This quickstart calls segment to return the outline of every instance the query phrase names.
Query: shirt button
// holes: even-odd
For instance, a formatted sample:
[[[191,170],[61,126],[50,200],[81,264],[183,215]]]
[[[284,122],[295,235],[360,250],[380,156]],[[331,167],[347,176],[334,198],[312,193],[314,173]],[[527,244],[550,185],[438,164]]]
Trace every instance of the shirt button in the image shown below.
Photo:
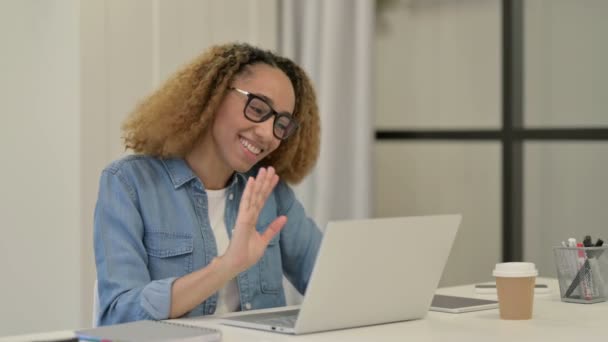
[[[246,310],[250,310],[252,306],[251,307],[251,303],[247,302],[249,303],[245,303],[245,308]]]
[[[233,200],[234,196],[233,193],[230,193],[228,197],[230,199],[228,200]]]

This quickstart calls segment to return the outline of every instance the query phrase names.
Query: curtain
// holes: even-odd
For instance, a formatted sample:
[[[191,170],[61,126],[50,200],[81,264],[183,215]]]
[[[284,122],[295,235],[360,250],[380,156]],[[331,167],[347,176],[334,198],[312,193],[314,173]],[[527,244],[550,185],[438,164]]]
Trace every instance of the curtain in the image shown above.
[[[295,187],[296,194],[310,215],[323,231],[328,220],[365,218],[371,215],[372,143],[374,138],[373,121],[372,75],[373,65],[373,42],[375,11],[375,0],[283,0],[281,4],[279,52],[297,62],[309,74],[316,89],[321,119],[321,147],[320,156],[314,171],[302,183]],[[302,298],[288,282],[284,281],[288,305],[298,304]]]
[[[371,197],[372,143],[374,138],[372,84],[375,1],[367,0],[282,0],[281,5],[280,34],[280,53],[292,59],[305,69],[314,83],[319,103],[321,119],[321,147],[320,156],[314,171],[299,185],[295,187],[295,191],[308,213],[323,230],[328,220],[363,218],[369,217],[371,213]]]

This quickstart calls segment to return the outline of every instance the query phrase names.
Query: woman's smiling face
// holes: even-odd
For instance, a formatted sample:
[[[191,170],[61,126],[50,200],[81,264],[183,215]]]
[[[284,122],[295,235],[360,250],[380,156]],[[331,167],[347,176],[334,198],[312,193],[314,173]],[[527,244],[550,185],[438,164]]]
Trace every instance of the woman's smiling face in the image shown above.
[[[252,122],[244,116],[244,109],[247,102],[247,96],[236,91],[229,91],[218,108],[211,130],[211,139],[217,159],[223,163],[225,167],[238,172],[246,172],[257,163],[279,147],[281,141],[274,136],[273,131],[274,116],[261,123]],[[264,99],[276,112],[293,113],[295,102],[295,94],[291,81],[280,69],[264,64],[255,64],[250,66],[239,76],[235,80],[231,86],[256,95]]]

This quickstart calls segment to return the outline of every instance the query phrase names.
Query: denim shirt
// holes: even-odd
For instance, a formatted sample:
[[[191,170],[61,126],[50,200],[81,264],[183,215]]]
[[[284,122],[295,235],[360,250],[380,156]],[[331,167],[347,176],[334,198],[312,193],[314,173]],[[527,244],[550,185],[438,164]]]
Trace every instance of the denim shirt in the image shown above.
[[[98,324],[103,325],[146,319],[160,320],[168,318],[170,313],[172,283],[178,278],[207,266],[218,254],[214,235],[209,222],[206,191],[203,184],[183,159],[161,159],[135,154],[113,162],[102,172],[94,220],[94,247],[97,271],[99,301]],[[275,307],[286,305],[282,281],[283,274],[302,295],[306,289],[321,240],[321,232],[312,220],[307,217],[303,208],[288,185],[280,181],[269,197],[259,216],[256,229],[262,233],[277,216],[286,215],[289,219],[282,231],[273,238],[261,259],[251,267],[237,276],[241,310]],[[229,237],[235,222],[240,201],[247,179],[257,168],[246,174],[235,173],[227,190],[225,221]],[[186,317],[211,314],[215,313],[218,297],[216,293],[188,313]]]

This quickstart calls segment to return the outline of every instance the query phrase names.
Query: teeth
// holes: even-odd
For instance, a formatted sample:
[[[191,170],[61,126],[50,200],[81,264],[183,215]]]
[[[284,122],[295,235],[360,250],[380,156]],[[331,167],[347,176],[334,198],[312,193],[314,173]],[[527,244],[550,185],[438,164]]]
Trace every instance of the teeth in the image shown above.
[[[258,148],[249,143],[248,141],[242,138],[240,140],[241,144],[251,152],[256,155],[260,153],[261,151],[262,150]]]

